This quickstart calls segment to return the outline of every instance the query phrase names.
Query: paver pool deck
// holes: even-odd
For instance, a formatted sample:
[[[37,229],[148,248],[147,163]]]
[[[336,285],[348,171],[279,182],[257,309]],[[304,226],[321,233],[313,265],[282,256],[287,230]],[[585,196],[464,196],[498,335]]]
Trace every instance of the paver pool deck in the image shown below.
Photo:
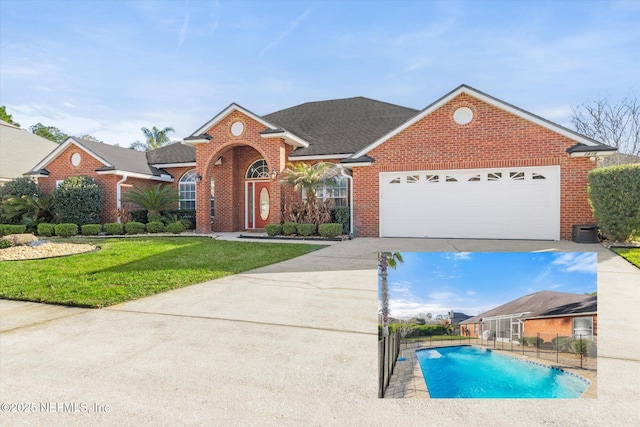
[[[278,264],[98,310],[70,309],[0,299],[0,403],[15,405],[0,414],[1,426],[59,425],[82,426],[199,425],[342,425],[527,426],[615,426],[640,425],[640,346],[637,310],[640,305],[640,271],[600,245],[559,242],[356,238]],[[377,252],[382,251],[592,251],[598,252],[598,288],[599,333],[597,399],[378,399],[377,394]]]

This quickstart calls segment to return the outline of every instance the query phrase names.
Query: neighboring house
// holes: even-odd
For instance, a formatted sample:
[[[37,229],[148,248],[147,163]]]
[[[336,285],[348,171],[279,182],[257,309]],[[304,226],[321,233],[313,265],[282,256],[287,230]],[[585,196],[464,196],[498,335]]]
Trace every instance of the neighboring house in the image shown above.
[[[30,169],[39,161],[57,147],[58,144],[8,123],[0,120],[0,186],[5,182],[22,176],[25,171]]]
[[[612,156],[603,157],[599,159],[599,166],[602,167],[617,165],[633,164],[640,163],[640,156],[616,152]]]
[[[133,186],[150,187],[159,183],[166,183],[181,191],[181,207],[192,210],[195,206],[195,149],[178,143],[166,146],[150,152],[141,152],[127,148],[118,147],[103,143],[74,137],[70,137],[42,160],[26,175],[36,177],[43,192],[48,195],[68,176],[86,175],[94,179],[103,190],[104,198],[104,206],[102,216],[102,223],[118,221],[118,209],[123,208],[121,199],[124,193]]]
[[[515,342],[521,337],[534,337],[539,333],[550,341],[549,337],[555,337],[555,335],[592,338],[597,335],[597,296],[584,295],[550,291],[540,291],[517,299],[476,316],[460,322],[461,332],[464,336],[481,337],[485,339],[495,339],[499,341]]]
[[[594,222],[587,198],[587,172],[596,166],[595,158],[616,152],[612,148],[469,87],[462,85],[421,111],[364,98],[353,98],[307,103],[260,117],[237,104],[232,104],[183,140],[196,148],[196,172],[203,178],[197,185],[197,232],[261,229],[268,223],[283,221],[283,206],[299,197],[281,184],[278,177],[288,162],[333,162],[344,171],[337,188],[326,189],[320,197],[330,197],[351,207],[354,233],[359,236],[536,239],[572,239],[572,225]],[[208,207],[212,181],[215,185],[216,215],[211,217]]]
[[[612,154],[617,150],[462,84],[421,111],[361,97],[307,103],[262,116],[235,104],[229,106],[182,141],[196,150],[187,154],[185,145],[172,145],[144,154],[126,149],[105,153],[84,141],[72,138],[44,160],[31,172],[50,188],[68,175],[89,172],[94,178],[99,177],[109,195],[109,209],[116,208],[118,182],[126,176],[128,184],[163,181],[184,189],[180,207],[196,209],[196,230],[201,233],[263,229],[267,223],[280,223],[290,202],[300,200],[301,196],[279,181],[287,162],[333,162],[340,171],[335,184],[321,190],[319,197],[350,208],[353,232],[356,236],[459,238],[544,239],[550,240],[572,239],[572,226],[594,222],[587,196],[587,172],[597,166],[596,158]],[[87,166],[73,166],[71,157],[75,152],[88,154],[91,163]]]
[[[451,309],[448,316],[449,324],[453,326],[458,325],[463,321],[468,319],[472,317],[473,316],[466,315],[465,313],[455,312]]]

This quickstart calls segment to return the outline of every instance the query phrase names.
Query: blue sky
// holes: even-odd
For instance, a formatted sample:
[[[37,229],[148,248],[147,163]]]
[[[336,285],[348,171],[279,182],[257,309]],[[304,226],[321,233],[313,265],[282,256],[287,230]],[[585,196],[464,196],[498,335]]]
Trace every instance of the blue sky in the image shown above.
[[[617,101],[639,87],[640,64],[640,1],[207,1],[203,0],[165,1],[108,1],[0,0],[0,101],[24,128],[39,122],[57,127],[71,135],[90,134],[109,143],[125,145],[142,138],[140,126],[175,127],[174,140],[186,137],[233,101],[260,115],[309,101],[364,96],[420,110],[463,83],[568,127],[572,107],[605,95]]]
[[[593,252],[582,252],[554,253],[549,252],[505,253],[459,252],[455,253],[401,252],[404,263],[399,263],[395,269],[388,269],[390,307],[391,317],[402,317],[432,312],[433,316],[447,313],[452,310],[474,316],[525,295],[544,290],[580,294],[597,291],[597,254]]]

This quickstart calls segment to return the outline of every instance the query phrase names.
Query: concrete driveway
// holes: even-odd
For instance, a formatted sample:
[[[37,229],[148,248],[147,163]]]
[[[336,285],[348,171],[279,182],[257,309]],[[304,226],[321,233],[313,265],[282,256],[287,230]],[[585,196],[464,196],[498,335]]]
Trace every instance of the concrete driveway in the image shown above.
[[[640,304],[640,270],[598,245],[580,245],[568,242],[397,239],[358,239],[337,244],[289,261],[100,310],[76,309],[0,300],[0,400],[3,405],[0,425],[363,425],[511,426],[518,425],[594,426],[640,425],[640,336],[637,315]],[[599,315],[598,400],[390,400],[377,398],[377,251],[598,251]]]

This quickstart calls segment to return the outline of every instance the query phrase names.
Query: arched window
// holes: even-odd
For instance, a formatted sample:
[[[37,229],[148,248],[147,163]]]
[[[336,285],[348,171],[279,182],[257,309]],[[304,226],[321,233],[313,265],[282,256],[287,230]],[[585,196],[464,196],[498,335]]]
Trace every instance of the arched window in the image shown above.
[[[246,175],[247,179],[270,179],[268,164],[263,158],[252,163],[247,170]]]
[[[195,169],[187,172],[183,175],[179,182],[178,188],[179,194],[179,210],[196,210],[196,177],[197,175]]]

